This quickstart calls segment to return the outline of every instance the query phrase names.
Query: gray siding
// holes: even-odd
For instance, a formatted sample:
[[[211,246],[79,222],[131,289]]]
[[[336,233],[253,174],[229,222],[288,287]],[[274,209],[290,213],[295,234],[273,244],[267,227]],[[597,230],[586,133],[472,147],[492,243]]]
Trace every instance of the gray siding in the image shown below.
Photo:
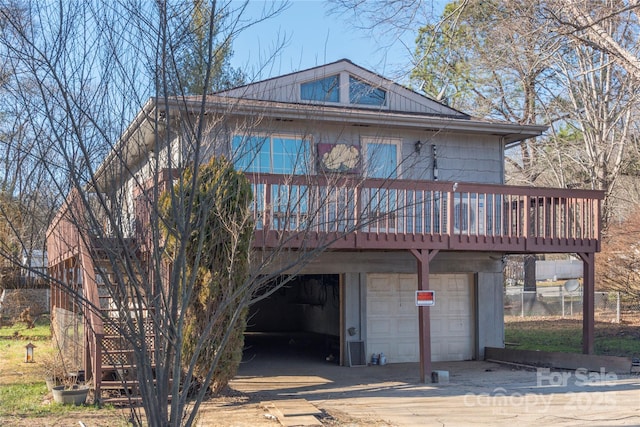
[[[347,102],[349,90],[349,76],[353,76],[377,88],[381,88],[387,92],[387,103],[383,106],[377,106],[355,105],[356,107],[375,110],[396,111],[436,115],[455,116],[463,118],[467,116],[453,109],[410,90],[389,80],[347,61],[339,61],[334,63],[254,83],[241,87],[222,92],[218,95],[229,97],[291,103],[308,103],[319,104],[315,101],[311,102],[302,100],[300,96],[300,84],[335,75],[340,75],[340,83],[341,103],[326,103],[326,105],[339,106],[354,106]]]
[[[310,165],[312,173],[316,170],[317,160],[317,144],[342,144],[358,146],[362,149],[362,138],[400,138],[402,142],[400,161],[400,178],[420,180],[434,180],[434,159],[432,145],[436,146],[438,173],[438,180],[498,184],[503,184],[503,152],[499,137],[484,135],[477,135],[443,132],[421,132],[347,125],[323,125],[310,121],[306,123],[265,121],[261,126],[251,130],[250,134],[289,134],[307,138],[312,142]],[[239,125],[214,133],[216,150],[206,149],[210,153],[216,152],[230,156],[230,142],[232,134],[247,132]],[[420,152],[416,152],[415,143],[420,140],[423,145]]]

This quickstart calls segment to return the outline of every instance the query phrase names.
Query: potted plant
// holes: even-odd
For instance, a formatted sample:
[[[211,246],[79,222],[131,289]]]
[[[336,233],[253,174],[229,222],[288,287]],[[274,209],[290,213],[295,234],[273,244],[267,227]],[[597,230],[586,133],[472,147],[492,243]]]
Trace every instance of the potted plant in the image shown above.
[[[63,404],[69,404],[80,405],[84,404],[88,395],[89,389],[89,385],[69,384],[64,385],[54,386],[52,389],[53,398],[55,402]]]
[[[46,355],[41,357],[40,362],[44,369],[45,376],[45,380],[48,390],[51,391],[53,387],[58,386],[63,384],[66,376],[63,364],[59,357]]]
[[[64,328],[64,333],[57,335],[55,326],[53,329],[52,343],[54,348],[54,355],[45,360],[45,370],[51,379],[51,390],[54,401],[58,403],[80,405],[86,401],[90,388],[84,381],[84,371],[77,369],[80,362],[74,355],[81,346],[78,344],[82,341],[77,331],[71,331],[68,329],[78,324],[67,321],[60,321],[56,323],[59,327]]]
[[[45,373],[45,379],[48,388],[52,393],[54,401],[58,403],[80,405],[85,403],[90,387],[84,384],[84,373],[77,372],[72,374],[67,372],[65,368],[65,364],[59,351],[55,356],[43,356],[41,360]]]

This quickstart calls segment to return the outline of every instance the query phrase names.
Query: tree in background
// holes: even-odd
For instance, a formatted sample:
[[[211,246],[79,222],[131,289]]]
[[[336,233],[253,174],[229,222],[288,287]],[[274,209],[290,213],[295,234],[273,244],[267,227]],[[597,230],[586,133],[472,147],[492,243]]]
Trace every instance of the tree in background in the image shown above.
[[[567,188],[601,189],[605,191],[604,212],[605,228],[610,218],[623,218],[628,205],[623,199],[631,183],[624,176],[638,155],[635,141],[638,93],[635,69],[640,48],[640,27],[637,16],[640,5],[634,1],[619,2],[510,0],[505,1],[461,0],[448,3],[441,14],[434,17],[432,2],[394,1],[370,3],[353,0],[333,0],[334,10],[348,13],[349,8],[357,9],[361,17],[356,25],[374,30],[382,26],[404,31],[413,28],[417,36],[411,84],[428,95],[479,117],[487,117],[527,124],[545,124],[550,127],[546,137],[523,142],[507,151],[507,178],[510,183],[525,185],[551,185]]]
[[[618,65],[624,69],[635,79],[640,79],[640,66],[638,37],[630,39],[621,39],[617,31],[612,32],[611,22],[618,21],[622,18],[637,27],[639,18],[640,4],[637,0],[626,0],[594,2],[589,0],[553,0],[544,3],[543,14],[557,26],[556,33],[574,39],[580,44],[588,46],[607,55]]]
[[[422,26],[418,31],[412,76],[414,86],[422,88],[428,95],[433,96],[475,116],[499,119],[524,124],[543,124],[553,113],[553,105],[543,105],[544,101],[557,97],[559,88],[553,89],[549,82],[553,73],[552,55],[558,49],[559,41],[548,36],[548,24],[536,17],[534,4],[525,0],[493,1],[465,1],[448,2],[439,21]],[[519,143],[518,160],[512,164],[528,184],[534,184],[546,168],[539,166],[539,153],[533,140],[525,140]]]
[[[7,267],[14,266],[20,256],[20,251],[19,240],[17,236],[21,235],[23,218],[19,201],[15,200],[11,195],[4,192],[0,192],[0,262],[0,267]],[[0,279],[0,284],[3,282]]]
[[[614,291],[620,292],[636,304],[640,303],[640,216],[637,212],[630,215],[626,221],[611,224],[607,235],[602,243],[602,251],[596,258],[596,282],[601,290]]]
[[[23,256],[28,257],[34,250],[42,251],[44,247],[46,228],[55,210],[55,206],[52,202],[47,174],[40,160],[46,157],[54,158],[45,138],[32,132],[32,128],[28,125],[31,111],[18,101],[17,97],[24,99],[34,95],[35,86],[28,85],[28,77],[23,74],[16,74],[14,57],[6,50],[0,60],[0,230],[0,253],[1,263],[12,269],[26,268],[21,263]],[[19,2],[6,2],[0,6],[0,32],[8,43],[15,43],[13,24],[24,29],[27,25],[27,6]],[[14,84],[18,78],[25,82],[18,94]]]
[[[204,0],[191,0],[192,8],[189,20],[185,24],[178,22],[178,28],[176,28],[176,81],[180,85],[173,94],[190,95],[204,95],[213,93],[227,88],[239,86],[244,83],[245,78],[241,70],[232,68],[230,64],[230,59],[232,55],[231,37],[221,35],[221,29],[229,19],[229,11],[222,8],[212,13],[212,6]],[[211,68],[206,64],[214,64]]]
[[[572,39],[556,55],[559,83],[564,89],[562,97],[556,100],[567,113],[566,119],[552,128],[552,136],[546,144],[556,151],[546,164],[554,174],[556,185],[568,188],[586,188],[603,190],[605,194],[602,206],[602,215],[605,231],[610,221],[625,217],[630,205],[623,200],[628,192],[628,182],[624,177],[629,160],[637,156],[636,136],[637,124],[634,119],[638,112],[637,107],[640,94],[636,80],[608,54]],[[638,36],[638,27],[623,16],[617,14],[616,19],[607,20],[601,24],[622,43]]]

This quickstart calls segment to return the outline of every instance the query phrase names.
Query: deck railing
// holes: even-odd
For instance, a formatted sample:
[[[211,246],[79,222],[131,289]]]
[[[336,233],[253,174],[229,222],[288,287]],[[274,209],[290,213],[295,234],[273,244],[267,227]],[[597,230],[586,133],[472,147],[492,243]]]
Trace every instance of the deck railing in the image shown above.
[[[347,176],[293,176],[247,173],[254,190],[253,211],[256,229],[254,243],[258,247],[275,247],[283,245],[291,247],[326,247],[348,249],[414,249],[418,248],[539,253],[544,252],[598,252],[600,247],[600,206],[603,195],[601,191],[409,180],[364,179]],[[75,253],[80,236],[74,224],[59,217],[49,230],[62,238],[50,241],[48,247],[51,265]],[[138,229],[148,229],[148,217],[144,225]]]
[[[520,252],[565,252],[571,248],[589,252],[599,250],[600,228],[600,203],[604,195],[602,191],[575,190],[429,181],[338,178],[323,176],[292,176],[257,174],[248,174],[254,190],[253,209],[258,246],[294,245],[303,243],[307,247],[327,244],[326,236],[331,236],[330,247],[377,248],[395,249],[423,248],[481,250],[500,250]]]

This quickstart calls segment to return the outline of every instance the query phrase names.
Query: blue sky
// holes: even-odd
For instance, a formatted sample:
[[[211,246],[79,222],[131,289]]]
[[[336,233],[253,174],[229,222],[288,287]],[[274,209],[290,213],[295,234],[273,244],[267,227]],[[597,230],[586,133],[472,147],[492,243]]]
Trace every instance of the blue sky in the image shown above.
[[[346,58],[355,63],[399,82],[406,82],[410,70],[411,54],[416,33],[411,32],[405,33],[401,40],[393,39],[385,39],[383,34],[376,40],[367,32],[353,29],[342,16],[328,15],[328,5],[324,1],[302,0],[293,0],[287,9],[278,16],[255,26],[243,32],[234,43],[233,66],[249,70],[250,80],[257,80],[305,69]],[[287,43],[269,67],[257,72],[256,70],[274,50],[274,46],[282,39],[286,39]],[[265,5],[265,1],[251,0],[246,13],[250,16],[257,16]]]

